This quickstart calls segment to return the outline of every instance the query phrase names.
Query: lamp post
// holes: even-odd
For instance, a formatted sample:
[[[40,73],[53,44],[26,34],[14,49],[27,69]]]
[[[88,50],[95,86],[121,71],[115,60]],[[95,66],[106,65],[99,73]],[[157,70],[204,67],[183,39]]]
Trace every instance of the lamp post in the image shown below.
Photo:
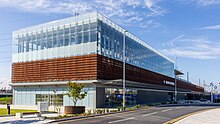
[[[219,89],[217,87],[217,91],[219,94]],[[218,83],[219,85],[220,83],[220,82]]]
[[[175,71],[174,70],[175,80],[175,86],[174,91],[175,89],[174,93],[175,99],[174,99],[176,103],[177,101],[177,75]],[[175,68],[177,71],[177,61],[178,57],[176,57],[175,60]]]
[[[125,94],[126,90],[125,85],[125,77],[126,79],[125,74],[126,69],[125,66],[125,44],[126,40],[125,42],[126,34],[127,30],[124,30],[124,32],[123,36],[124,34],[123,39],[123,109],[125,109],[125,101],[126,103]]]
[[[57,103],[56,99],[57,95],[56,96],[57,90],[57,86],[53,91],[55,95],[54,97],[55,97],[53,102],[54,104],[54,111],[56,111],[56,104],[57,106],[56,101]]]
[[[212,82],[210,83],[211,89],[211,101],[213,104],[213,88],[214,84]]]

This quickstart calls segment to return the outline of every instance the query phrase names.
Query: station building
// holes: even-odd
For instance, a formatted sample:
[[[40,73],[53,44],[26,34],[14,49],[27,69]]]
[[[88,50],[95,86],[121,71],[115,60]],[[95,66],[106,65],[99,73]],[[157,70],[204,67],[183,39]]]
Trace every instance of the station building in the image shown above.
[[[67,83],[70,79],[72,82],[83,83],[85,86],[83,90],[88,93],[84,100],[77,101],[77,105],[84,105],[87,109],[91,109],[103,107],[115,107],[121,105],[122,101],[123,53],[123,39],[125,35],[126,86],[126,105],[145,104],[172,101],[174,96],[174,86],[175,82],[174,67],[174,62],[162,53],[148,44],[124,29],[98,12],[91,13],[54,21],[18,30],[13,32],[12,78],[13,96],[13,105],[36,106],[39,101],[47,102],[51,106],[58,104],[62,106],[74,105],[70,97],[64,95],[67,91]],[[204,88],[195,85],[182,80],[177,79],[178,99],[186,99],[189,94],[203,94]],[[55,100],[55,96],[59,96],[59,101]]]

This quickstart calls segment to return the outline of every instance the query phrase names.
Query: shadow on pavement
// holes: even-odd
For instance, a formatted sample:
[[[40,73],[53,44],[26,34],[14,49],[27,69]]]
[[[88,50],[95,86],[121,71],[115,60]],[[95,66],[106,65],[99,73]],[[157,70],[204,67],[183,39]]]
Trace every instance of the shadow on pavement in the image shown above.
[[[27,124],[39,122],[41,120],[16,120],[14,121],[10,121],[0,122],[2,124]]]
[[[212,104],[172,104],[166,105],[168,104],[163,105],[159,105],[156,107],[172,107],[185,106],[203,106],[206,107],[204,106],[209,107],[213,107],[211,106],[216,107],[220,107],[220,104],[214,104],[216,103]]]

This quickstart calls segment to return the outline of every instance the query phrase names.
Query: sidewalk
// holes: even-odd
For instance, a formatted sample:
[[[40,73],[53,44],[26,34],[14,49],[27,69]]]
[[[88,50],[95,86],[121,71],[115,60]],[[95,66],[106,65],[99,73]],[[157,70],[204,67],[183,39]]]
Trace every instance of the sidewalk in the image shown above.
[[[212,109],[207,111],[206,111],[192,115],[181,120],[175,123],[176,124],[219,124],[220,122],[220,109]]]
[[[37,118],[36,115],[27,115],[22,118],[17,118],[14,116],[0,117],[0,124],[45,124],[53,120],[40,120],[38,116]],[[42,114],[42,117],[46,116],[47,117],[54,117],[58,115],[56,114],[52,113],[54,114]]]

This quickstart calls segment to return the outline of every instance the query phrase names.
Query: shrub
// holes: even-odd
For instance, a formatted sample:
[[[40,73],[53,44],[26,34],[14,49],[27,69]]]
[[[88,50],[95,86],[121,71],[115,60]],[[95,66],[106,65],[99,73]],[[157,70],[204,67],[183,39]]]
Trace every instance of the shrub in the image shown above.
[[[119,110],[110,110],[110,112],[117,112]]]
[[[166,104],[166,102],[161,102],[161,104]]]
[[[91,114],[91,110],[88,110],[87,114],[88,112],[89,116]]]
[[[109,111],[109,109],[106,109],[107,114]]]
[[[136,108],[140,108],[142,106],[139,104],[134,107]]]
[[[0,98],[0,104],[12,104],[12,97],[2,97],[4,98]]]
[[[120,111],[124,108],[121,106],[119,106],[117,107],[118,111]]]
[[[126,110],[133,110],[133,108],[126,108]]]
[[[97,114],[101,114],[105,112],[103,109],[100,109],[96,110]]]

